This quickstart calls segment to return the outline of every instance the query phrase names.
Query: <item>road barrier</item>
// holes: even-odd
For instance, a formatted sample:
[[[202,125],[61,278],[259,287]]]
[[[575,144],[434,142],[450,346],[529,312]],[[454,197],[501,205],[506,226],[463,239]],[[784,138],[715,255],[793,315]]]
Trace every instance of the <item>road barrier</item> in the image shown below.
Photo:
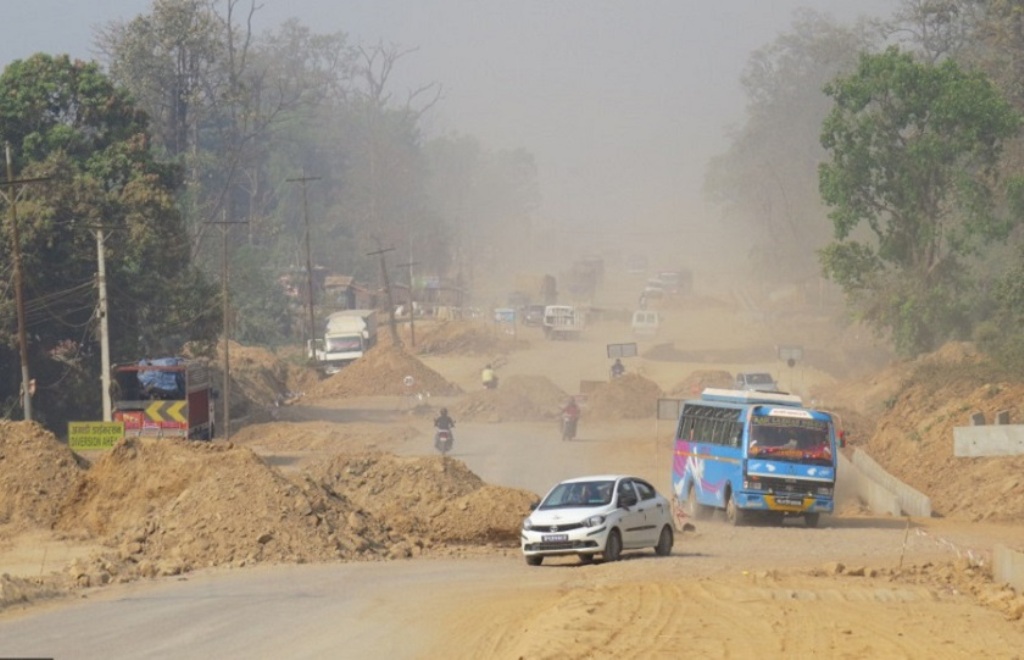
[[[887,472],[861,449],[855,449],[853,456],[853,464],[872,481],[878,484],[893,494],[896,498],[902,513],[913,517],[930,518],[932,514],[930,498],[922,493],[905,484]]]

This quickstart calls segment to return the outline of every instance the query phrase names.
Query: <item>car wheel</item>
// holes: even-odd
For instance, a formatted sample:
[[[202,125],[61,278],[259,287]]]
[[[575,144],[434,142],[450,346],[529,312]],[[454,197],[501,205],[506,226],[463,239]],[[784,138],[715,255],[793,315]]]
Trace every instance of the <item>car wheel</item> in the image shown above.
[[[658,543],[655,547],[655,551],[658,556],[667,556],[671,554],[673,543],[673,533],[671,527],[665,524],[661,532]]]
[[[818,526],[820,518],[820,513],[808,513],[804,515],[806,527],[810,528],[814,528]]]
[[[543,561],[543,556],[539,555],[529,555],[525,557],[526,563],[531,566],[540,566]]]
[[[620,533],[617,529],[613,529],[610,533],[603,553],[603,557],[605,561],[612,562],[618,561],[621,557],[622,547],[622,541]]]
[[[727,521],[734,526],[739,526],[745,524],[748,517],[747,512],[737,506],[731,492],[728,495],[725,512]]]
[[[711,508],[702,504],[697,501],[696,490],[691,483],[688,493],[687,502],[687,513],[693,518],[697,520],[704,520],[709,518],[712,512]]]

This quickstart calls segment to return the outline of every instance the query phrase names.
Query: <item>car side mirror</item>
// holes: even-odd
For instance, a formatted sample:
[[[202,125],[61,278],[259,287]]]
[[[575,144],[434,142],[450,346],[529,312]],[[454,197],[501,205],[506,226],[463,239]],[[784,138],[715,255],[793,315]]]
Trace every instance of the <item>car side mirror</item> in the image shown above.
[[[538,501],[530,502],[529,509],[531,512],[535,510],[539,506],[539,502]]]
[[[635,494],[629,492],[625,492],[620,494],[618,503],[620,508],[627,508],[632,506],[637,503],[637,498]]]

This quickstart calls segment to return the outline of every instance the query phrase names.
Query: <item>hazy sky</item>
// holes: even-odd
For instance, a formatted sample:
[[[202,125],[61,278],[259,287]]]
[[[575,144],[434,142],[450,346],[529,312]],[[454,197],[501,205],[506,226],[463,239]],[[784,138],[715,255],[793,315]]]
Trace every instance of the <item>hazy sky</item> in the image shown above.
[[[796,7],[814,8],[846,22],[863,13],[888,17],[899,0],[259,0],[258,28],[264,29],[293,16],[320,32],[345,31],[353,42],[371,43],[381,40],[418,51],[404,59],[398,73],[402,89],[436,81],[444,86],[444,98],[427,118],[427,130],[470,133],[492,148],[524,148],[537,156],[544,202],[542,217],[577,222],[621,220],[633,224],[704,213],[698,202],[707,158],[726,150],[726,129],[743,121],[744,101],[738,79],[751,52],[789,27]],[[115,19],[126,19],[149,10],[150,0],[8,0],[0,26],[0,62],[4,64],[40,51],[90,58],[95,27]]]

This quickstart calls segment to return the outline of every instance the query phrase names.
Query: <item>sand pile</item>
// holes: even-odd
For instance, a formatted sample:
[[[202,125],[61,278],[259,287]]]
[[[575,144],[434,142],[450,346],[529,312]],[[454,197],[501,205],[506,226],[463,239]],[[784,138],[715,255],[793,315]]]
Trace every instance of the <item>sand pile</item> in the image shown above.
[[[309,477],[329,493],[343,493],[346,498],[378,519],[386,521],[392,532],[405,537],[415,546],[428,548],[438,543],[514,543],[518,541],[520,525],[536,495],[528,491],[487,485],[460,461],[446,457],[401,457],[380,453],[337,456],[309,468]]]
[[[441,323],[431,328],[417,343],[416,349],[419,354],[443,354],[486,355],[501,354],[528,346],[527,342],[515,339],[491,325],[468,321],[450,321]]]
[[[83,466],[74,453],[37,423],[0,420],[0,525],[49,527],[57,520],[61,508],[84,474]]]
[[[669,392],[669,396],[680,398],[694,398],[699,397],[701,392],[707,388],[721,388],[728,389],[733,387],[734,379],[730,372],[722,370],[695,370],[689,376],[674,386]]]
[[[537,421],[555,418],[561,406],[569,398],[567,394],[546,377],[531,375],[512,375],[502,380],[496,390],[484,390],[473,392],[463,398],[451,408],[452,415],[458,420],[495,422],[516,421]]]
[[[433,396],[461,394],[461,389],[444,378],[401,347],[386,345],[378,345],[369,351],[361,358],[347,366],[338,373],[319,383],[306,393],[308,398],[356,397],[363,396],[400,396],[415,392],[428,393]],[[414,383],[411,389],[405,383],[406,377],[412,377]]]
[[[628,373],[621,377],[602,384],[594,389],[588,396],[586,417],[592,419],[636,419],[654,417],[657,405],[657,400],[662,394],[660,388],[652,381],[638,374]]]
[[[383,554],[389,542],[382,525],[362,515],[344,498],[329,496],[311,485],[291,483],[248,449],[226,445],[165,440],[142,439],[123,441],[96,463],[81,482],[74,499],[64,509],[58,526],[69,531],[84,528],[90,535],[109,539],[121,548],[124,557],[141,564],[144,560],[173,566],[160,569],[161,574],[219,565],[243,565],[259,562],[305,562]]]

